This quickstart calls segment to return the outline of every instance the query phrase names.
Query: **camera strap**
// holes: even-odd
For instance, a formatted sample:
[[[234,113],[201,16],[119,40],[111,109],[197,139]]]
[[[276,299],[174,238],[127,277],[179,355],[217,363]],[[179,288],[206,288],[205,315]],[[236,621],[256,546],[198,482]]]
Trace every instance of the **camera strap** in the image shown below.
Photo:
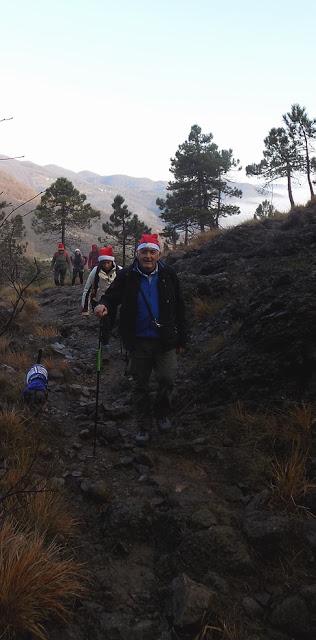
[[[144,301],[151,319],[154,326],[158,328],[162,327],[162,326],[155,317],[152,310],[148,300],[143,291],[141,287],[139,290],[142,297]]]

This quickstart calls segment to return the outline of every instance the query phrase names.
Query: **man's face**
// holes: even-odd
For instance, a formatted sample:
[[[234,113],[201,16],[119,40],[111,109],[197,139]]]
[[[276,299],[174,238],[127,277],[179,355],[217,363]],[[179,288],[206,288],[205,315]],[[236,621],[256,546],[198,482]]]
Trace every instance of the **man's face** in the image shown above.
[[[158,250],[149,248],[143,248],[137,251],[137,258],[140,266],[142,270],[146,273],[150,273],[154,271],[160,256],[160,252]]]
[[[101,267],[103,271],[108,272],[113,268],[113,261],[109,260],[103,260],[102,263],[102,267]]]

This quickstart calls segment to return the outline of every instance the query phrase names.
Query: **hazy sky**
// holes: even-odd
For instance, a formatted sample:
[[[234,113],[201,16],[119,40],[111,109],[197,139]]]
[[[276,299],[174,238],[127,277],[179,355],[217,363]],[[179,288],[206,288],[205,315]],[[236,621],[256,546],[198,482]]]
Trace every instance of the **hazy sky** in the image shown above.
[[[222,148],[231,147],[244,165],[261,159],[264,138],[272,126],[281,126],[281,117],[295,101],[305,106],[310,116],[316,116],[314,67],[315,49],[316,3],[310,0],[300,4],[291,0],[268,0],[258,3],[253,0],[227,0],[223,2],[208,0],[142,0],[111,2],[104,0],[13,0],[1,6],[1,88],[0,119],[14,115],[13,121],[0,123],[0,154],[19,155],[39,164],[54,163],[76,171],[87,169],[102,174],[123,173],[155,179],[169,179],[170,158],[188,135],[192,124],[198,123],[205,132],[212,132],[216,143]]]

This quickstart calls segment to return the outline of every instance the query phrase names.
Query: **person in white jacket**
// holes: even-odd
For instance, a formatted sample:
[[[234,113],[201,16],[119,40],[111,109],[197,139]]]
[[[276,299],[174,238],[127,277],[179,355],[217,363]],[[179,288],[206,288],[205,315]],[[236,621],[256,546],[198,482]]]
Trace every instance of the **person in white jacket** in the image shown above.
[[[89,315],[91,308],[93,309],[98,303],[106,291],[115,279],[120,267],[116,265],[112,247],[108,246],[109,247],[103,247],[99,250],[98,265],[92,269],[88,277],[83,290],[81,305],[82,315]],[[110,317],[103,322],[102,331],[102,345],[106,347],[109,341],[110,332],[115,320],[115,317]]]

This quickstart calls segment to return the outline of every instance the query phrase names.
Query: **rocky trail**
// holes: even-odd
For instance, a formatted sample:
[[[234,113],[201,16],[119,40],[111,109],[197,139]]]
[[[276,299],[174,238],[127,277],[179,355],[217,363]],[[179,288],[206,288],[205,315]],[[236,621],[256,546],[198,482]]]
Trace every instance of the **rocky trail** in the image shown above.
[[[93,454],[93,439],[96,377],[95,368],[99,324],[93,316],[81,317],[79,310],[79,287],[46,290],[41,297],[41,323],[48,325],[58,325],[59,337],[49,340],[51,351],[69,364],[65,370],[50,370],[49,399],[45,414],[49,436],[46,464],[54,469],[54,483],[68,492],[79,521],[78,556],[87,565],[91,581],[88,598],[77,612],[79,621],[63,633],[65,638],[171,638],[165,590],[172,572],[167,555],[177,550],[184,529],[189,523],[195,531],[203,531],[218,521],[210,506],[216,503],[217,470],[214,466],[214,454],[200,455],[206,450],[204,437],[186,438],[182,405],[195,403],[189,396],[177,400],[179,417],[175,416],[176,432],[165,437],[154,433],[151,445],[142,450],[133,444],[136,428],[131,411],[130,381],[124,376],[125,364],[117,338],[112,338],[110,355],[102,364],[97,445],[95,458]],[[199,620],[202,611],[198,608],[194,622]]]
[[[240,255],[240,243],[251,236],[237,229],[215,243],[211,252],[203,248],[198,255],[199,273],[190,273],[190,256],[182,258],[186,297],[197,291],[208,306],[220,299],[217,308],[208,307],[208,316],[195,324],[187,352],[180,357],[173,433],[162,436],[155,433],[145,450],[134,445],[135,427],[131,403],[131,380],[124,374],[125,364],[117,336],[112,338],[110,356],[102,365],[96,457],[93,457],[93,442],[98,324],[94,316],[80,316],[80,287],[47,288],[39,296],[42,326],[57,326],[56,336],[30,342],[32,350],[41,346],[48,357],[59,358],[60,366],[49,367],[49,400],[41,418],[47,446],[41,456],[42,471],[57,488],[65,492],[79,525],[72,547],[78,560],[84,563],[89,580],[87,596],[77,604],[70,626],[49,631],[53,640],[299,640],[313,640],[316,636],[316,584],[314,567],[316,548],[316,492],[312,490],[291,508],[274,498],[272,468],[276,461],[291,455],[292,435],[314,408],[299,407],[290,392],[297,389],[291,379],[281,392],[274,382],[278,375],[282,388],[285,347],[270,356],[270,350],[254,350],[245,315],[254,308],[259,318],[254,323],[257,332],[263,325],[262,336],[289,334],[288,345],[301,344],[293,332],[297,325],[291,315],[277,316],[281,329],[264,305],[261,312],[261,260],[266,260],[259,242],[253,272]],[[292,242],[289,260],[286,255],[281,265],[278,255],[278,279],[293,268],[293,250],[306,257],[298,272],[299,295],[312,305],[313,273],[304,243],[291,227],[288,232]],[[265,296],[270,299],[282,292],[290,304],[295,291],[288,277],[286,293],[270,280]],[[313,437],[307,460],[307,481],[314,482],[316,467],[316,441]],[[235,243],[238,249],[231,273],[225,266],[226,250],[230,257]],[[305,232],[314,244],[314,227]],[[271,230],[271,246],[279,247]],[[268,365],[275,374],[267,377]],[[258,295],[255,307],[250,300]],[[224,343],[219,332],[224,327]],[[256,229],[250,232],[257,241]]]

